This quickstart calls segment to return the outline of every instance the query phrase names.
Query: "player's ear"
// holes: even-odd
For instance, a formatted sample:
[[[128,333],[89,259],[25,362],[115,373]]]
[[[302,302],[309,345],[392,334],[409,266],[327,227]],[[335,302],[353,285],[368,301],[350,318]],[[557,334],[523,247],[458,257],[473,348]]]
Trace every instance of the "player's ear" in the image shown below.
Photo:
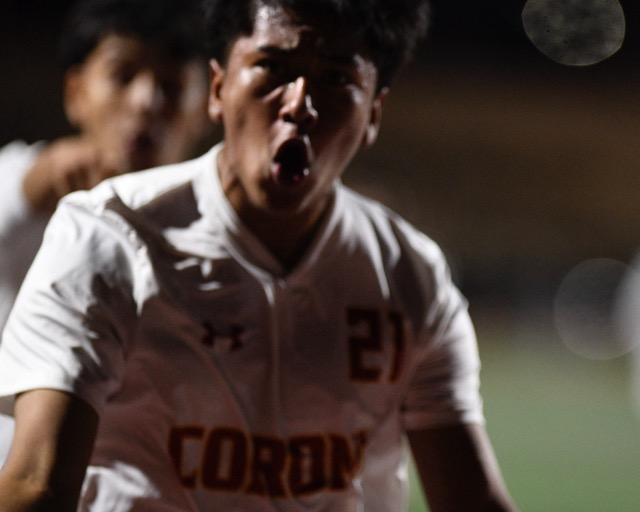
[[[82,68],[78,66],[74,66],[65,72],[63,84],[64,108],[66,117],[70,124],[75,127],[80,127],[83,123],[85,115],[84,110],[84,81],[82,72]]]
[[[225,71],[222,65],[215,59],[211,59],[209,62],[210,84],[208,104],[208,113],[211,120],[216,123],[221,123],[223,119],[223,113],[221,96],[225,75]]]
[[[362,148],[367,148],[373,145],[376,140],[379,131],[384,103],[389,91],[389,87],[384,87],[377,93],[372,102],[370,113],[369,121],[366,127],[364,135],[361,144]]]

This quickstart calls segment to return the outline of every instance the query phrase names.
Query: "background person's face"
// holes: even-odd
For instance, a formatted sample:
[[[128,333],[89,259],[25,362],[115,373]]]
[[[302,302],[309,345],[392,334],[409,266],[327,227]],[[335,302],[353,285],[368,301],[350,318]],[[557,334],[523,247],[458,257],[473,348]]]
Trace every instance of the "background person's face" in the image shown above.
[[[321,212],[332,189],[332,184],[361,146],[375,141],[384,94],[376,94],[377,69],[368,58],[361,43],[343,32],[298,18],[279,7],[263,6],[258,9],[253,33],[236,41],[231,48],[227,65],[224,69],[214,62],[209,114],[213,119],[225,123],[225,148],[220,161],[222,181],[228,197],[241,214],[247,209],[275,215]]]
[[[172,61],[159,49],[134,38],[113,34],[103,39],[83,65],[70,71],[67,76],[65,92],[68,117],[85,135],[92,138],[100,148],[103,156],[124,172],[180,161],[189,156],[195,145],[206,131],[206,76],[195,61],[190,63]]]

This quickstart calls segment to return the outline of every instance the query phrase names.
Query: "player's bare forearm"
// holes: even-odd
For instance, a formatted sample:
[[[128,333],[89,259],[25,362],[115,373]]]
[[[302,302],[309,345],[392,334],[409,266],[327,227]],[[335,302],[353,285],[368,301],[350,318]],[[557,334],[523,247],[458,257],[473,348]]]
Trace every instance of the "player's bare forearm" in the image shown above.
[[[428,429],[409,432],[408,436],[411,448],[431,512],[467,511],[482,512],[516,512],[517,508],[512,502],[505,485],[488,437],[483,427],[476,425],[462,425],[451,427]]]
[[[43,488],[28,479],[23,478],[18,475],[12,474],[6,470],[0,471],[0,511],[5,512],[32,512],[48,509],[47,498],[47,491]]]
[[[0,512],[38,512],[42,511],[75,512],[82,482],[92,449],[98,422],[97,413],[87,404],[74,396],[58,391],[41,389],[27,392],[17,397],[15,408],[16,427],[13,442],[4,467],[0,472]]]

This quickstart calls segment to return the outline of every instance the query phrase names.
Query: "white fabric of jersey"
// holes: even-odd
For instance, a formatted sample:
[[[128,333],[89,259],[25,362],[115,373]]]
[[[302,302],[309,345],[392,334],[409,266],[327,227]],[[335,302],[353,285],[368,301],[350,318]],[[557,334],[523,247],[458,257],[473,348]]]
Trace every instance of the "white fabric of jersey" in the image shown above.
[[[483,421],[476,340],[465,301],[451,281],[439,247],[396,214],[338,183],[331,210],[303,261],[288,274],[241,222],[222,192],[215,166],[219,145],[195,160],[107,180],[91,191],[73,193],[62,201],[46,232],[44,242],[20,292],[0,346],[0,407],[10,414],[14,394],[41,387],[71,392],[91,404],[101,416],[97,441],[83,489],[80,510],[107,512],[142,511],[285,511],[396,512],[407,508],[405,430]]]
[[[23,184],[26,173],[33,165],[43,146],[42,142],[29,145],[22,141],[13,141],[0,149],[0,178],[2,182],[0,191],[0,331],[4,325],[21,284],[41,243],[48,216],[37,213],[28,204],[24,195]]]
[[[31,144],[16,140],[0,148],[0,223],[0,332],[2,331],[21,284],[41,243],[48,217],[34,211],[27,203],[23,188],[23,181],[27,172],[33,165],[43,146],[42,142]],[[0,468],[6,458],[13,434],[13,420],[7,416],[0,414]]]

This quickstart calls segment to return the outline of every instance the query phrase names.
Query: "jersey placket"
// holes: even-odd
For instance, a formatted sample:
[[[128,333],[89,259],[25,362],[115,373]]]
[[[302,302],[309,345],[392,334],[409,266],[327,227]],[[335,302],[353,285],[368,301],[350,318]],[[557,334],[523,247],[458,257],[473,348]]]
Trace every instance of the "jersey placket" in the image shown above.
[[[270,309],[270,330],[269,335],[270,361],[268,383],[270,387],[269,393],[272,405],[271,410],[271,423],[278,434],[286,436],[286,428],[285,413],[283,409],[282,396],[285,391],[282,387],[281,373],[282,357],[285,344],[289,342],[292,333],[290,295],[288,283],[282,278],[272,278],[265,286],[265,292]]]

